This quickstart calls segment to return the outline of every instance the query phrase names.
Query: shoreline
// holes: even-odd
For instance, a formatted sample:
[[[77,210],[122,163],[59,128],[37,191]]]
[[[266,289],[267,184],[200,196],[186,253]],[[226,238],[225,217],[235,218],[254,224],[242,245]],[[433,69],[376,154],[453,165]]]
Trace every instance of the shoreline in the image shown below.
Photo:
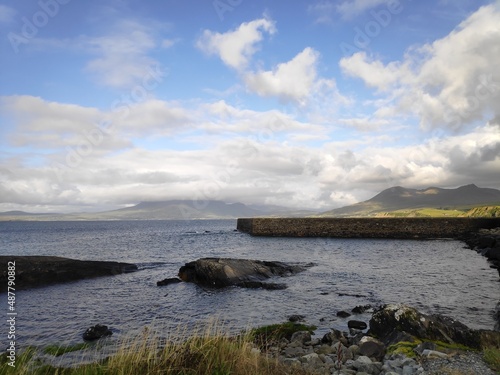
[[[110,276],[124,273],[138,271],[136,264],[108,261],[88,261],[52,256],[14,256],[5,255],[0,257],[0,264],[2,268],[0,275],[0,293],[7,293],[8,277],[8,264],[14,267],[13,285],[16,291],[70,282],[97,277]]]

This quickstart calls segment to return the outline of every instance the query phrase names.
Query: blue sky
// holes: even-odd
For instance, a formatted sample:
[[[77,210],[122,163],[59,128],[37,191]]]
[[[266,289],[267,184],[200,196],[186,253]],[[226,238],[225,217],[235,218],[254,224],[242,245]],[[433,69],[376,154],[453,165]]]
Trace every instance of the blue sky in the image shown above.
[[[397,185],[415,188],[432,186],[453,187],[475,182],[478,186],[500,188],[500,74],[500,9],[497,1],[335,0],[306,1],[220,0],[211,1],[67,0],[43,0],[18,2],[0,0],[0,211],[15,209],[43,212],[89,211],[116,208],[146,200],[185,199],[285,205],[300,208],[330,209],[367,199],[383,189]]]

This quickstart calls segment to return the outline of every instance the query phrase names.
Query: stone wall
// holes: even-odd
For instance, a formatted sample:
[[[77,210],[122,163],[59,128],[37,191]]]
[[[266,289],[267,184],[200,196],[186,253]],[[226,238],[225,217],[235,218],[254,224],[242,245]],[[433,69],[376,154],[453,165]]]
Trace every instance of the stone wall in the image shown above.
[[[500,218],[240,218],[237,222],[237,230],[256,236],[312,237],[366,238],[416,239],[437,238],[461,238],[482,228],[488,229],[500,226]]]

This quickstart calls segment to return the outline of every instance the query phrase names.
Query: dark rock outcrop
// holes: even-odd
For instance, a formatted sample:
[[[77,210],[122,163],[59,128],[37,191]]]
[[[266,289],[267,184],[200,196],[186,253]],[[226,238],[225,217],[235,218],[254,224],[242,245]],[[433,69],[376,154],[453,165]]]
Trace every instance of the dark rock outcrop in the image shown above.
[[[387,345],[416,338],[423,340],[438,341],[454,344],[460,344],[471,348],[478,349],[489,347],[500,347],[500,332],[485,330],[474,330],[469,328],[463,324],[449,317],[438,315],[429,315],[423,314],[415,309],[405,305],[399,304],[394,304],[385,306],[373,314],[370,324],[369,334],[375,336]]]
[[[26,289],[48,285],[62,283],[103,276],[107,276],[136,271],[138,267],[134,264],[106,261],[90,261],[76,260],[62,257],[44,256],[0,256],[0,292],[6,292],[7,288],[7,266],[8,262],[15,262],[15,286],[16,290]]]
[[[351,316],[351,314],[343,310],[342,311],[338,311],[336,314],[336,316],[342,318],[346,318]]]
[[[366,323],[362,321],[354,320],[349,320],[348,323],[348,328],[360,330],[363,330],[367,328],[368,327]]]
[[[290,276],[303,271],[313,264],[305,265],[293,265],[280,262],[264,261],[242,259],[220,258],[202,258],[195,261],[187,263],[180,268],[178,276],[185,282],[192,282],[202,286],[220,288],[231,286],[236,286],[248,288],[282,289],[286,288],[286,284],[263,282],[265,280],[275,276],[283,277]]]
[[[487,229],[482,229],[474,233],[471,233],[461,238],[470,248],[475,250],[479,253],[487,258],[491,264],[491,267],[497,269],[500,276],[500,226],[499,228]]]
[[[89,341],[93,341],[101,338],[104,337],[112,335],[112,331],[108,329],[107,325],[102,325],[98,324],[89,328],[84,332],[82,336],[84,340]]]

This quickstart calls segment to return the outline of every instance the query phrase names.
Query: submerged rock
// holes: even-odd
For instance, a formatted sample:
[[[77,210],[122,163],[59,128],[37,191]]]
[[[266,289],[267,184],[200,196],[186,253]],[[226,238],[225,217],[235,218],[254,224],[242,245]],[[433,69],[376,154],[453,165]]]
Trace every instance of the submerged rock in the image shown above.
[[[167,285],[174,284],[182,282],[182,280],[176,277],[172,278],[167,278],[163,280],[157,282],[157,286],[165,286]]]
[[[264,261],[242,259],[222,258],[202,258],[195,261],[187,263],[180,268],[178,276],[185,282],[192,282],[202,286],[221,288],[229,286],[236,286],[250,288],[281,289],[287,288],[285,284],[269,283],[263,281],[274,276],[290,276],[303,271],[313,264],[305,265],[293,265],[280,262]]]
[[[104,337],[112,335],[112,331],[108,329],[107,325],[102,325],[98,324],[96,325],[91,327],[86,330],[82,335],[84,340],[89,341],[93,341],[101,338]]]

